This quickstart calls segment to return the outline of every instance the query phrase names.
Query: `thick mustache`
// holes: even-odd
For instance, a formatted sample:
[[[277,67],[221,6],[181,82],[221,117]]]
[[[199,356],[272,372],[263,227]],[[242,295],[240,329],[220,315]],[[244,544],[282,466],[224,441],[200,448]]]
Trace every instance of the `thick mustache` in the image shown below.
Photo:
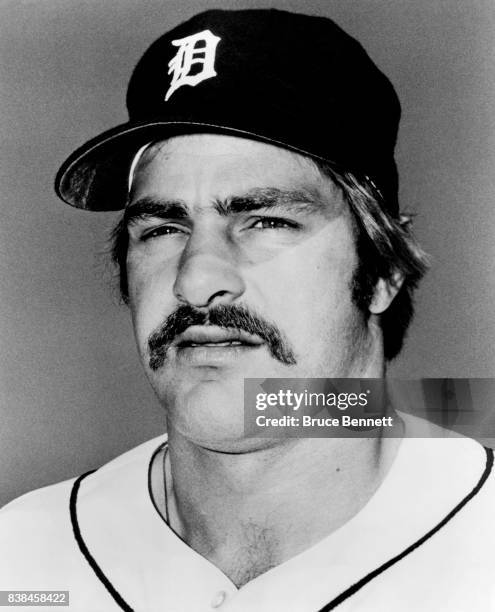
[[[242,305],[219,305],[207,311],[202,311],[188,305],[179,306],[165,321],[160,327],[151,334],[148,340],[149,358],[149,368],[154,371],[162,367],[166,359],[168,349],[176,337],[186,331],[192,325],[212,325],[224,328],[234,329],[258,336],[264,340],[272,356],[286,365],[294,365],[296,361],[294,353],[284,335],[276,326],[253,313]]]

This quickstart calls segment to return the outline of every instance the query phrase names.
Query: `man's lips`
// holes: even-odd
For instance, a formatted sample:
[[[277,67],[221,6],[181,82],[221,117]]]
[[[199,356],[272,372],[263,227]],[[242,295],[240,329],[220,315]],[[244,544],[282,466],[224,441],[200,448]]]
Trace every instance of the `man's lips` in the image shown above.
[[[226,329],[215,326],[191,326],[183,333],[176,337],[172,345],[179,349],[183,348],[206,347],[218,347],[243,346],[255,347],[264,344],[264,340],[256,335],[250,334],[244,331],[231,328]]]

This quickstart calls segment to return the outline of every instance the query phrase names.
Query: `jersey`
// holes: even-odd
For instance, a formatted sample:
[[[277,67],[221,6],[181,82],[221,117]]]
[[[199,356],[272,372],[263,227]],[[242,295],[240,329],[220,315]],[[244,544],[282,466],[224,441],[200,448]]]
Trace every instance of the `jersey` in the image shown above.
[[[494,533],[495,483],[492,452],[469,438],[404,438],[388,474],[368,503],[347,523],[310,548],[238,588],[220,570],[189,547],[168,526],[153,503],[149,488],[150,468],[154,454],[162,447],[166,438],[160,437],[141,445],[86,476],[34,491],[17,499],[0,511],[0,590],[64,590],[70,592],[70,612],[111,612],[115,610],[133,610],[137,612],[196,612],[218,610],[222,612],[326,612],[330,610],[369,612],[482,612],[495,611],[495,537]],[[406,428],[419,421],[407,416]]]

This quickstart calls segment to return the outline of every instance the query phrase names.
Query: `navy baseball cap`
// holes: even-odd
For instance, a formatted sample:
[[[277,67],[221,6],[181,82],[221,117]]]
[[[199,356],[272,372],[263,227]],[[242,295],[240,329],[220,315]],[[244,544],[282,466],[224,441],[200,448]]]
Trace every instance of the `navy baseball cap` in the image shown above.
[[[129,170],[136,151],[146,143],[188,133],[217,133],[249,138],[277,145],[331,163],[338,169],[371,179],[383,196],[383,204],[391,214],[398,215],[398,181],[394,152],[400,115],[400,104],[392,84],[373,62],[361,45],[330,19],[269,9],[265,10],[210,10],[197,15],[166,33],[153,43],[138,63],[132,75],[127,92],[128,122],[107,131],[80,147],[64,162],[56,176],[55,191],[68,204],[88,210],[116,210],[124,208],[127,200]]]

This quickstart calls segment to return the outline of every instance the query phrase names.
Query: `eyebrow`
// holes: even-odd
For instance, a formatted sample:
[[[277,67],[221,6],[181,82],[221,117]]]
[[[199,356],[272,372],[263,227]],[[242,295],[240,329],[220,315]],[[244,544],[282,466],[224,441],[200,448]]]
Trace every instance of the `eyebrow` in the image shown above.
[[[324,204],[317,192],[309,189],[287,190],[269,187],[253,189],[242,195],[229,198],[226,202],[217,202],[217,209],[220,214],[239,213],[253,211],[266,208],[287,207],[301,211],[313,210],[321,208]]]
[[[180,201],[169,200],[146,196],[140,199],[125,209],[123,220],[124,225],[129,226],[143,220],[150,218],[159,218],[168,219],[173,218],[177,219],[186,218],[189,216],[187,208],[184,202]]]
[[[233,196],[224,200],[216,200],[213,207],[219,215],[225,216],[265,209],[271,209],[285,207],[298,212],[309,212],[320,210],[326,205],[316,190],[304,189],[287,190],[273,187],[266,188],[256,188],[238,196]],[[128,206],[124,213],[124,224],[130,225],[149,218],[178,219],[188,218],[190,214],[188,207],[183,200],[169,200],[156,197],[145,196]]]

